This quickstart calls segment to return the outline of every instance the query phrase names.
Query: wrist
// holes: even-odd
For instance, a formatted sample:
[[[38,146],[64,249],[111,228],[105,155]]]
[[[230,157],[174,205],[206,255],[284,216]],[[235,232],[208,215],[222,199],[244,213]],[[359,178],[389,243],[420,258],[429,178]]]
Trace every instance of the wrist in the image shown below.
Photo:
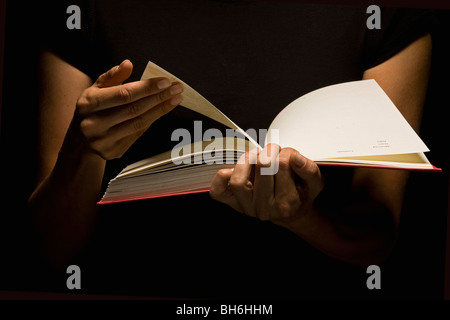
[[[298,214],[287,220],[277,222],[277,224],[293,232],[302,238],[306,239],[317,236],[317,234],[323,231],[322,229],[326,223],[327,219],[324,215],[327,211],[324,207],[329,205],[328,188],[324,187],[318,195],[313,200],[308,203],[304,203],[299,209]]]
[[[90,149],[79,135],[78,135],[69,129],[60,150],[58,156],[55,166],[55,170],[70,180],[65,181],[72,181],[79,175],[83,176],[90,175],[92,180],[96,176],[102,178],[106,162],[104,159]]]

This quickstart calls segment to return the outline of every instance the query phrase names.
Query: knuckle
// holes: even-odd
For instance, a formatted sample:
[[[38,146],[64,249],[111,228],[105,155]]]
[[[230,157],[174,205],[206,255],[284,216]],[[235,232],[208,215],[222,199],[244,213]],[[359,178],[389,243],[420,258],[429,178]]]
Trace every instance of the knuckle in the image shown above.
[[[300,206],[300,203],[297,197],[293,196],[283,196],[285,197],[277,198],[276,201],[276,207],[279,218],[287,219],[291,218],[295,215],[298,210]]]
[[[123,103],[130,103],[132,100],[133,96],[131,90],[127,87],[123,85],[122,84],[119,88],[119,93],[118,93],[120,98]]]
[[[131,103],[127,108],[127,112],[129,116],[133,117],[139,115],[141,112],[141,106],[137,103]]]
[[[166,100],[167,99],[166,95],[166,91],[162,91],[158,93],[157,96],[157,100],[160,102],[162,102]]]
[[[279,213],[280,217],[284,218],[288,218],[291,216],[292,212],[292,206],[289,202],[285,201],[279,201],[277,205],[277,209]]]
[[[144,91],[146,95],[150,95],[155,93],[155,92],[159,90],[158,86],[157,85],[159,80],[153,78],[153,79],[144,80],[147,81],[147,82],[144,88]]]
[[[100,104],[99,98],[98,97],[93,90],[89,88],[89,89],[85,90],[81,97],[79,98],[77,102],[77,106],[79,109],[81,113],[87,113],[94,109],[96,109]]]
[[[96,93],[91,90],[88,90],[85,95],[86,102],[89,107],[94,109],[98,107],[100,105],[100,101]]]
[[[85,96],[83,95],[79,97],[76,104],[79,111],[79,112],[83,114],[88,107],[88,102]]]
[[[226,169],[222,169],[217,172],[218,179],[219,178],[221,180],[227,180],[229,178],[229,174],[227,170]]]
[[[146,127],[146,123],[145,122],[141,116],[132,119],[132,126],[133,130],[137,132],[140,131]]]
[[[229,181],[230,188],[235,190],[240,189],[241,189],[244,187],[246,180],[239,177],[233,176],[232,175]]]
[[[90,133],[95,126],[95,125],[94,121],[90,118],[83,118],[85,119],[81,120],[80,125],[79,123],[81,133],[86,136],[87,135]]]
[[[91,107],[88,98],[84,95],[83,95],[77,99],[77,108],[78,112],[82,115],[89,113]]]

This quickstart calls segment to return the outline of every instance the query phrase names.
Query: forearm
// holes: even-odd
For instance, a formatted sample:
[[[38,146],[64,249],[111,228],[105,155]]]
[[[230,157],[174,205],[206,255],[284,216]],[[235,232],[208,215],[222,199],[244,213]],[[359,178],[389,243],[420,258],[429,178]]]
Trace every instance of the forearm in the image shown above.
[[[58,267],[64,267],[75,254],[84,246],[92,232],[97,218],[97,208],[96,203],[99,197],[105,164],[105,160],[93,153],[86,152],[78,145],[66,141],[59,155],[55,166],[51,172],[37,187],[29,199],[29,206],[45,253],[51,263]]]
[[[94,228],[97,217],[97,208],[96,203],[99,199],[106,160],[120,158],[128,149],[148,128],[156,120],[177,106],[182,99],[181,93],[184,88],[178,83],[173,83],[166,78],[155,78],[123,84],[131,75],[134,66],[129,60],[125,60],[119,65],[100,75],[93,84],[88,76],[51,53],[44,52],[42,59],[42,82],[39,119],[39,139],[41,152],[38,169],[38,186],[29,199],[29,206],[31,210],[44,247],[51,261],[61,267],[82,248],[87,241]]]
[[[318,197],[315,205],[311,207],[307,214],[282,225],[302,238],[316,248],[330,256],[349,263],[364,266],[380,263],[385,260],[391,251],[396,238],[396,228],[392,213],[380,203],[368,197],[359,198],[355,196],[348,199],[344,204],[325,197]]]

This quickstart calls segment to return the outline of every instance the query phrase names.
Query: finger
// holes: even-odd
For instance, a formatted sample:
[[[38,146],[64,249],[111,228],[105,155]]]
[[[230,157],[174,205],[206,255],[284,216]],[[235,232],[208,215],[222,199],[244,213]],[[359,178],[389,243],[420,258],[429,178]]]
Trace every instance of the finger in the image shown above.
[[[273,194],[274,181],[273,176],[277,173],[278,169],[278,158],[280,147],[276,144],[269,144],[261,151],[258,157],[255,174],[255,192],[259,192],[259,196],[265,197]]]
[[[311,197],[315,198],[320,192],[323,188],[324,182],[319,168],[315,162],[303,156],[298,152],[294,152],[291,157],[290,160],[291,167],[293,170],[302,180],[306,185]]]
[[[234,169],[229,181],[229,185],[232,192],[236,199],[244,210],[245,213],[251,216],[254,216],[254,211],[252,207],[253,195],[253,184],[250,180],[253,168],[253,164],[256,163],[258,149],[255,148],[251,151],[243,154],[239,159]]]
[[[102,118],[102,121],[98,121],[106,126],[103,128],[95,128],[98,130],[105,130],[122,122],[132,119],[141,115],[164,102],[180,94],[183,90],[182,84],[174,84],[173,86],[157,94],[149,96],[123,106],[107,109],[99,112],[97,116]],[[175,106],[178,104],[176,100],[169,102]]]
[[[96,81],[93,86],[101,88],[115,86],[119,85],[123,82],[130,77],[133,69],[133,64],[127,58],[119,65],[112,68],[108,71],[102,74]]]
[[[261,152],[258,158],[258,161],[255,170],[254,197],[254,201],[256,208],[256,216],[262,220],[269,220],[271,213],[269,208],[271,208],[274,200],[274,176],[278,170],[278,156],[280,148],[277,144],[268,144]]]
[[[294,173],[290,166],[290,158],[296,151],[290,148],[285,148],[280,151],[278,162],[278,171],[274,178],[275,187],[274,196],[279,216],[276,218],[289,218],[293,212],[297,211],[301,204],[295,183],[295,178]]]
[[[243,210],[230,188],[229,185],[229,180],[233,172],[233,169],[220,169],[214,177],[211,183],[210,190],[210,194],[211,198],[218,201],[226,204],[230,206],[234,209],[240,212],[243,212]]]
[[[297,152],[291,148],[283,148],[280,152],[278,156],[278,171],[275,177],[275,182],[274,186],[275,194],[285,194],[289,193],[293,186],[295,190],[295,174],[291,167],[291,157]]]
[[[171,84],[166,78],[153,78],[110,87],[102,88],[101,89],[93,87],[88,88],[78,100],[77,104],[80,114],[87,114],[114,107],[129,104],[145,97],[157,94],[171,86]]]
[[[120,123],[110,128],[108,135],[112,140],[118,140],[126,136],[133,135],[139,132],[147,130],[150,125],[155,121],[175,108],[182,100],[182,95],[176,95],[169,100],[167,100],[144,113],[139,116],[135,117],[131,119]]]

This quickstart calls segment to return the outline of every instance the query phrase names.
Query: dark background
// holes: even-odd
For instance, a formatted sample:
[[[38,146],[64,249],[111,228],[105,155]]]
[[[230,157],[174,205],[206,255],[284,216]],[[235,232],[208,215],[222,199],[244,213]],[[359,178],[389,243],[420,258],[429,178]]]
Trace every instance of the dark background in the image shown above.
[[[2,13],[0,17],[5,25],[4,41],[0,38],[4,55],[1,104],[1,120],[0,135],[1,165],[0,250],[0,290],[50,292],[55,288],[52,272],[45,264],[35,244],[32,224],[26,211],[26,201],[34,187],[36,152],[38,75],[37,63],[40,47],[39,32],[48,12],[43,12],[39,2],[8,1],[4,12],[2,8],[6,1],[0,1]],[[412,173],[408,187],[404,213],[402,219],[398,246],[393,255],[382,267],[382,289],[370,296],[374,298],[411,298],[440,299],[444,298],[445,242],[448,206],[450,116],[450,103],[448,98],[450,66],[450,10],[437,10],[438,24],[433,34],[433,65],[428,98],[422,125],[421,136],[432,152],[427,156],[433,164],[443,169],[442,174],[426,173]],[[342,4],[346,1],[336,1]]]

